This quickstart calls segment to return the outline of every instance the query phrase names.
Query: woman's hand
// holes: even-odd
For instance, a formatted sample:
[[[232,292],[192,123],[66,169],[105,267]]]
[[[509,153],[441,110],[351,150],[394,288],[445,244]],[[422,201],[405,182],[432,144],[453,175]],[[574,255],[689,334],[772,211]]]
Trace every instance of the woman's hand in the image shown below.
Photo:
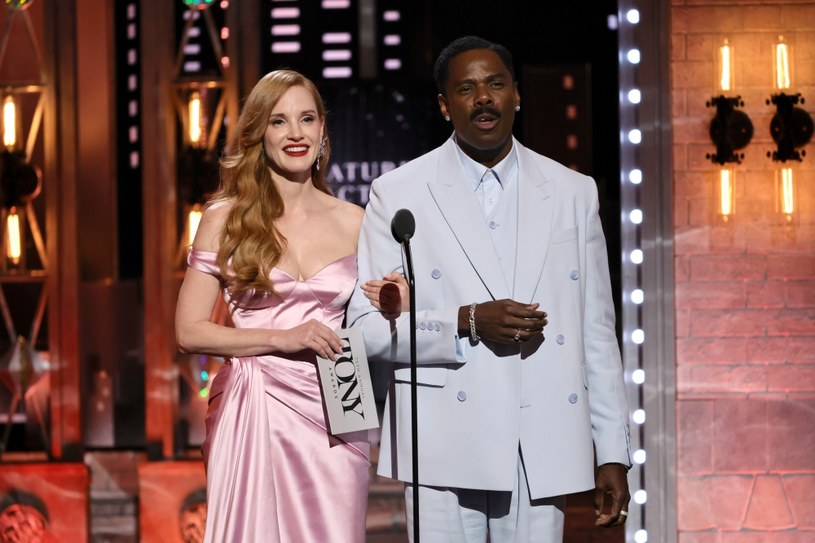
[[[386,319],[392,320],[398,317],[402,313],[410,310],[409,287],[406,280],[401,274],[394,272],[384,276],[382,280],[372,280],[364,283],[361,287],[365,295],[374,307],[379,310]]]
[[[275,351],[287,353],[293,353],[308,350],[313,351],[322,358],[333,360],[336,354],[340,354],[342,350],[341,341],[339,337],[332,329],[316,320],[312,319],[291,329],[277,331],[278,338],[275,342]]]

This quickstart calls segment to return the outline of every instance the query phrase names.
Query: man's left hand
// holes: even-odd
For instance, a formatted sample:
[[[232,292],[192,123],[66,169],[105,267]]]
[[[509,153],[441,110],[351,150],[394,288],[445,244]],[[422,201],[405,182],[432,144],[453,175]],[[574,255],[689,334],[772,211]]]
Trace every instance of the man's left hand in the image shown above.
[[[627,478],[627,467],[617,463],[608,463],[599,467],[597,475],[594,496],[594,506],[596,518],[595,525],[606,527],[623,525],[627,518],[630,497]]]

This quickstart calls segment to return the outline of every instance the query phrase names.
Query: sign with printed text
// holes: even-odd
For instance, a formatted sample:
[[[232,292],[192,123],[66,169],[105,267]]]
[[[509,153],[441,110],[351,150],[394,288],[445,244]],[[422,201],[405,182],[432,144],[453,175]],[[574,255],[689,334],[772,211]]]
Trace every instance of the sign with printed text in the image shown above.
[[[317,356],[317,363],[330,432],[334,435],[378,427],[379,423],[371,377],[361,331],[357,329],[345,329],[338,332],[342,343],[342,352],[334,361]]]

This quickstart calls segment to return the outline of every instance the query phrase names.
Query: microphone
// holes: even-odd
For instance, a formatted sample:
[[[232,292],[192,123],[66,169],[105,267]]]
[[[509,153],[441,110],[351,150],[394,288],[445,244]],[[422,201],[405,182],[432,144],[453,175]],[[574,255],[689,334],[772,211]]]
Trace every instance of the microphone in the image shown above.
[[[410,385],[411,409],[412,465],[413,511],[413,543],[420,543],[419,494],[418,434],[417,395],[417,359],[415,282],[410,245],[410,240],[415,232],[415,220],[413,214],[407,209],[402,208],[396,212],[391,222],[391,232],[395,240],[401,244],[407,266],[406,278],[409,286],[410,357],[411,361],[410,367],[411,381]]]
[[[400,243],[407,242],[414,235],[415,229],[415,220],[413,214],[407,209],[400,209],[395,214],[391,222],[391,232],[395,240]]]

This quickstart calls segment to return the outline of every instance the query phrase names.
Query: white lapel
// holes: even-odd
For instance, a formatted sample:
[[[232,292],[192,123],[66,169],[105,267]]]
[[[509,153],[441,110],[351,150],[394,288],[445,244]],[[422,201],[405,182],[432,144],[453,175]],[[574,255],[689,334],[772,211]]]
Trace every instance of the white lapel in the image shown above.
[[[518,219],[518,239],[515,272],[515,300],[524,303],[532,302],[544,265],[549,247],[554,213],[554,185],[533,161],[529,150],[514,141],[517,151],[519,168]]]
[[[463,170],[456,155],[455,142],[451,137],[441,148],[439,163],[435,178],[428,181],[428,187],[439,209],[479,277],[494,299],[510,298],[510,292],[490,236],[483,213],[473,193],[472,187],[467,181]]]

